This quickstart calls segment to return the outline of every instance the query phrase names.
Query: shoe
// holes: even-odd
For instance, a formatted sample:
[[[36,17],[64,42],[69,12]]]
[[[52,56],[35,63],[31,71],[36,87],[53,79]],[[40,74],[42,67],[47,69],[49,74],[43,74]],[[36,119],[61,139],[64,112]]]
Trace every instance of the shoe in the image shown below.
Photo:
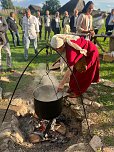
[[[38,54],[38,50],[35,50],[35,55]]]
[[[26,56],[24,58],[26,62],[28,59],[28,57]]]

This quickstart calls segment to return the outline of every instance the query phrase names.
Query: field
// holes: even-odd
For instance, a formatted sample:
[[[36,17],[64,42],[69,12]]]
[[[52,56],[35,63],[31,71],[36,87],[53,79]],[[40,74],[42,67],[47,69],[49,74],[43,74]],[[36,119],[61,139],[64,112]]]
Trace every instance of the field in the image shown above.
[[[94,86],[99,92],[99,97],[97,97],[97,102],[102,103],[106,109],[103,111],[97,111],[97,112],[99,115],[99,120],[103,122],[102,123],[100,127],[106,129],[106,132],[110,131],[110,134],[109,134],[104,137],[104,141],[106,145],[110,146],[114,146],[114,123],[113,119],[114,113],[114,95],[110,95],[113,93],[114,93],[114,88],[104,86],[101,82],[100,84]],[[12,57],[13,68],[16,72],[17,73],[21,73],[29,62],[33,57],[34,55],[34,51],[31,46],[30,50],[29,48],[29,57],[28,61],[25,61],[23,55],[24,49],[21,41],[21,46],[17,47],[15,47],[13,46],[11,36],[9,32],[8,31],[8,35],[10,42]],[[58,55],[53,51],[51,55],[50,54],[48,58],[46,57],[45,48],[41,53],[30,65],[27,70],[27,71],[31,73],[38,68],[39,64],[40,63],[44,63],[49,62],[50,64],[54,62],[58,57]],[[110,63],[100,60],[100,78],[102,79],[106,79],[111,81],[114,82],[114,63]],[[3,90],[4,93],[9,92],[13,92],[14,89],[19,77],[17,75],[16,77],[11,73],[4,73],[3,72],[2,77],[8,77],[10,80],[10,82],[1,81],[0,84],[2,86]],[[34,74],[30,76],[24,75],[20,83],[18,89],[22,90],[26,90],[26,89],[29,84],[33,79],[34,78]],[[99,41],[105,49],[107,51],[108,51],[109,39],[107,38],[108,39],[104,42],[102,38],[98,38]],[[46,45],[47,42],[44,39],[44,31],[43,34],[42,39],[38,44],[38,48],[39,50]],[[2,56],[2,61],[4,69],[6,69],[6,55],[3,51]],[[102,30],[99,31],[99,33],[105,33],[105,29],[103,26]],[[22,33],[21,29],[19,29],[20,35],[20,40],[22,40]],[[99,53],[101,54],[103,53],[99,48]],[[99,131],[97,130],[94,132],[98,134]],[[53,34],[54,33],[51,33],[51,37]],[[112,131],[112,135],[111,133]]]

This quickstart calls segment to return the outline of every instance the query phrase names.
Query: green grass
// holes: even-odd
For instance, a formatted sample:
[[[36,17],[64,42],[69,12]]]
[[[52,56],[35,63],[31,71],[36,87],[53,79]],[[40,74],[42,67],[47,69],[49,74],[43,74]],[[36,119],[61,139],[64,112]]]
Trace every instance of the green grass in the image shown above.
[[[114,96],[113,96],[110,94],[114,92],[114,88],[106,87],[101,83],[98,84],[93,86],[98,90],[99,94],[97,98],[97,100],[98,102],[103,104],[104,105],[107,116],[112,118],[114,115]],[[34,51],[32,47],[29,50],[29,60],[27,61],[24,60],[24,55],[23,57],[24,51],[23,45],[22,45],[19,47],[14,48],[12,43],[12,39],[10,34],[8,31],[8,35],[10,42],[12,57],[12,59],[13,67],[16,71],[21,73],[29,62],[34,56]],[[58,57],[58,55],[53,50],[53,54],[48,56],[48,59],[45,52],[45,50],[43,50],[39,56],[32,62],[27,70],[27,71],[31,72],[33,70],[37,69],[39,65],[39,63],[44,63],[49,62],[50,64],[54,62]],[[100,63],[100,77],[104,79],[107,79],[113,82],[114,82],[114,63],[105,62],[101,60]],[[14,89],[19,77],[15,77],[10,73],[6,73],[2,75],[5,76],[7,76],[10,80],[10,82],[9,83],[4,81],[1,83],[3,90],[3,92],[13,92]],[[34,78],[34,74],[32,75],[27,75],[25,74],[22,79],[18,87],[18,89],[26,90],[26,89],[33,80]],[[112,135],[113,136],[108,136],[104,137],[104,142],[106,145],[110,145],[114,146],[114,136]],[[98,41],[102,44],[103,48],[108,51],[109,47],[109,39],[107,38],[105,42],[103,42],[103,38],[99,38]],[[42,41],[39,42],[38,47],[39,50],[46,45],[47,41],[46,43],[43,39]],[[6,68],[6,55],[3,51],[2,56],[3,56],[2,61],[4,68]],[[103,111],[96,111],[98,112],[100,117],[103,119],[102,116]],[[105,128],[108,125],[106,124],[105,123],[105,118],[102,126]],[[104,32],[105,34],[105,30],[103,26],[102,30],[99,31],[99,33]],[[22,40],[22,34],[21,30],[19,30],[20,34],[20,40]],[[99,48],[99,53],[101,54],[103,53]],[[44,40],[44,31],[43,33],[43,38]],[[51,37],[53,34],[54,33],[51,33]],[[112,123],[112,127],[113,129],[113,125]],[[106,94],[103,93],[105,92]]]
[[[32,47],[29,50],[29,60],[26,62],[24,59],[24,55],[23,57],[24,51],[24,49],[21,41],[21,46],[15,48],[12,43],[12,40],[11,35],[8,31],[8,38],[9,36],[11,50],[12,56],[12,62],[13,68],[17,71],[18,71],[22,72],[23,70],[31,59],[34,57],[34,51]],[[50,63],[54,62],[58,56],[55,52],[54,53],[54,50],[52,55],[48,56],[48,59],[47,59],[45,51],[45,48],[40,54],[30,65],[28,69],[30,71],[31,71],[37,68],[39,63],[46,63],[48,61]],[[107,79],[114,82],[114,65],[113,63],[105,62],[101,60],[100,62],[101,66],[100,71],[100,77],[104,79]],[[107,38],[105,42],[103,42],[103,38],[100,38],[98,39],[99,41],[106,50],[108,50],[109,46],[108,48],[109,43],[109,39]],[[6,67],[6,55],[4,51],[2,54],[2,62],[5,69]],[[43,40],[39,42],[38,47],[39,50],[45,46],[47,42]],[[100,33],[104,32],[105,34],[105,27],[104,27],[98,32]],[[19,30],[20,36],[20,40],[22,40],[22,32],[20,28]],[[102,52],[99,48],[99,53],[103,54],[102,53]],[[44,40],[44,33],[43,31],[43,35],[42,37]],[[51,38],[53,34],[53,32],[52,31],[51,34]],[[44,31],[44,29],[42,30]]]

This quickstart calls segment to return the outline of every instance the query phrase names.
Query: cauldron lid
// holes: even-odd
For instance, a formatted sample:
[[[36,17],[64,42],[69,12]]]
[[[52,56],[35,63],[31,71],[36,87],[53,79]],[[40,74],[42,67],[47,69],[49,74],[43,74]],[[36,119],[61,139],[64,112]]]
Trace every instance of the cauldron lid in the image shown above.
[[[62,92],[57,92],[57,87],[49,85],[44,85],[39,87],[38,87],[34,90],[33,95],[36,100],[44,102],[48,102],[55,101],[61,98],[62,98],[63,94]]]

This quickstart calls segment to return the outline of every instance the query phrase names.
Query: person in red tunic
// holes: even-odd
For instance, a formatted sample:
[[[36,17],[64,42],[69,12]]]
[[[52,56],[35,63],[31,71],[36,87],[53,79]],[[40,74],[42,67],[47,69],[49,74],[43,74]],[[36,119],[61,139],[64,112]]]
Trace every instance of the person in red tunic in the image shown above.
[[[58,90],[60,90],[64,88],[64,85],[69,77],[70,77],[69,85],[69,89],[68,92],[70,92],[71,96],[72,97],[76,97],[82,95],[93,82],[98,82],[99,80],[99,70],[100,66],[99,59],[99,55],[97,47],[90,41],[87,40],[82,37],[77,36],[73,35],[58,34],[54,36],[53,36],[51,40],[51,46],[55,49],[60,53],[61,53],[65,52],[66,56],[66,60],[68,64],[71,68],[73,72],[71,73],[69,69],[69,67],[65,74],[62,81],[60,83],[58,87]]]

